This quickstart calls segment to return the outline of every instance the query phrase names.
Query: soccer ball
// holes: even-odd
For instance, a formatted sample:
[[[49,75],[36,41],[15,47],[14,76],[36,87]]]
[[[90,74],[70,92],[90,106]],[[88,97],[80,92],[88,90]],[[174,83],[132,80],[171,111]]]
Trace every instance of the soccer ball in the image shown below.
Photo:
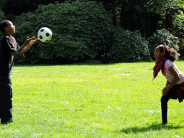
[[[38,37],[41,42],[46,42],[51,40],[52,36],[52,31],[47,27],[43,27],[39,29],[38,33]]]

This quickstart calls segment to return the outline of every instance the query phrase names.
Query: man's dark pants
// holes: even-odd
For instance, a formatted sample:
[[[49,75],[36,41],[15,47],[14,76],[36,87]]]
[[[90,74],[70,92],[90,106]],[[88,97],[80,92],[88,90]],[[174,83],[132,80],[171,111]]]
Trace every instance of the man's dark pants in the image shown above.
[[[0,85],[0,113],[1,123],[4,124],[10,122],[12,122],[13,121],[12,116],[12,91],[11,80],[9,77],[7,81],[5,79],[2,84],[1,82]]]

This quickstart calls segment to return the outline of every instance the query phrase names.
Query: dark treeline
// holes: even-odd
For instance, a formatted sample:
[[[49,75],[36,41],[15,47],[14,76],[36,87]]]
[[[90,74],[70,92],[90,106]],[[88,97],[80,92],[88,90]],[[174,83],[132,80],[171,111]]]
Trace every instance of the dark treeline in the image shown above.
[[[181,4],[182,5],[183,4],[183,0],[112,0],[95,0],[93,1],[101,2],[103,3],[105,8],[113,14],[113,22],[115,26],[119,25],[125,29],[128,29],[132,31],[136,30],[140,31],[143,37],[147,38],[151,36],[157,29],[166,28],[172,28],[173,26],[173,18],[177,13],[178,15],[178,10],[182,10]],[[24,0],[1,0],[0,3],[0,7],[5,14],[7,18],[11,19],[23,13],[36,10],[40,4],[46,5],[46,4],[58,2],[61,3],[67,1],[72,2],[77,1],[79,0]]]
[[[43,58],[52,62],[54,57],[58,61],[65,60],[98,59],[102,58],[118,61],[135,61],[148,60],[150,55],[153,59],[153,51],[156,45],[164,42],[169,45],[178,50],[182,58],[183,52],[183,36],[184,38],[183,31],[184,27],[183,25],[184,19],[183,8],[184,0],[15,0],[0,0],[0,20],[7,19],[14,21],[19,26],[16,34],[19,40],[23,41],[23,33],[31,34],[31,31],[39,29],[40,25],[45,25],[49,26],[53,29],[55,37],[49,45],[57,46],[62,44],[62,49],[66,45],[65,52],[60,48],[62,54],[58,55],[53,51],[51,56],[44,48],[39,56],[33,50],[34,59],[38,59],[43,60]],[[67,47],[71,46],[72,48],[80,46],[81,50],[74,54],[72,50]],[[65,22],[61,19],[57,20],[57,28],[54,23],[48,20],[48,18],[56,22],[57,17],[65,18]],[[60,34],[63,39],[57,42],[53,42],[55,38],[59,36]],[[136,46],[137,50],[133,54],[131,48]],[[80,30],[86,28],[86,30],[78,33],[76,29]],[[38,44],[39,51],[44,46],[40,46],[44,44]],[[62,29],[67,32],[62,34],[59,29]],[[94,22],[101,19],[101,23]],[[27,59],[33,59],[33,56],[28,57]],[[52,11],[56,9],[62,9],[59,11]],[[87,12],[91,9],[91,15]],[[60,15],[52,15],[52,13],[60,14]],[[78,21],[78,15],[82,20]],[[44,5],[49,7],[43,7],[40,5]],[[26,26],[28,27],[26,31],[24,31]],[[93,30],[97,34],[93,35]],[[126,51],[130,50],[130,55]],[[64,16],[60,16],[62,14],[67,14]],[[67,3],[71,3],[70,7]],[[102,10],[105,9],[108,13]],[[73,24],[70,24],[72,19]],[[81,7],[85,7],[82,10]],[[33,18],[35,21],[31,21]],[[67,24],[64,26],[61,24]],[[109,12],[111,16],[108,15]],[[58,51],[56,46],[56,51]]]
[[[128,29],[132,31],[136,30],[140,31],[143,37],[147,38],[151,36],[157,29],[166,28],[173,28],[173,18],[178,14],[178,10],[183,10],[181,5],[183,4],[183,0],[93,0],[98,2],[102,2],[105,8],[113,14],[113,22],[115,26],[119,25],[125,29]],[[0,7],[5,14],[7,18],[11,19],[23,13],[36,10],[40,4],[46,5],[46,4],[58,2],[61,3],[67,1],[72,2],[77,1],[79,0],[15,0],[1,0],[0,3]]]

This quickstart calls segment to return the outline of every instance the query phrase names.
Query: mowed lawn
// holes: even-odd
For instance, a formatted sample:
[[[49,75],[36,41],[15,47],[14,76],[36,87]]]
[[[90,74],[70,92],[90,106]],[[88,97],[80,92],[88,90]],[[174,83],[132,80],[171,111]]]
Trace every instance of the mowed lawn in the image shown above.
[[[133,137],[184,137],[184,103],[180,103],[176,100],[169,100],[168,123],[166,126],[161,125],[161,118],[160,99],[162,94],[161,91],[166,83],[166,79],[160,74],[152,83],[154,62],[139,62],[137,63],[127,63],[105,64],[92,63],[64,65],[52,65],[18,66],[14,66],[12,75],[13,85],[13,114],[15,123],[6,125],[0,125],[0,138],[6,138],[13,137],[22,138],[33,137],[31,138],[39,137],[50,138],[77,137],[98,138]],[[181,71],[184,72],[184,61],[177,61],[176,64]]]

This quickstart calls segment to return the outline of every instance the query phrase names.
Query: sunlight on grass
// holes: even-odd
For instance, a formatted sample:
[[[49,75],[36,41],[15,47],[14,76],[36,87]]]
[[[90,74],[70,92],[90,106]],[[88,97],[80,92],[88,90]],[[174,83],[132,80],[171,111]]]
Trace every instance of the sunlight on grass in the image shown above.
[[[184,134],[183,128],[184,124],[184,105],[176,100],[169,100],[169,112],[168,117],[169,121],[168,125],[164,126],[161,125],[161,115],[160,106],[161,90],[166,82],[165,78],[160,74],[152,83],[153,71],[152,73],[153,62],[141,62],[139,63],[123,63],[100,65],[102,64],[86,64],[35,66],[15,66],[13,69],[12,81],[13,79],[13,114],[15,123],[6,125],[0,125],[0,137],[182,137]],[[184,72],[183,61],[178,61],[176,63],[180,70]]]

